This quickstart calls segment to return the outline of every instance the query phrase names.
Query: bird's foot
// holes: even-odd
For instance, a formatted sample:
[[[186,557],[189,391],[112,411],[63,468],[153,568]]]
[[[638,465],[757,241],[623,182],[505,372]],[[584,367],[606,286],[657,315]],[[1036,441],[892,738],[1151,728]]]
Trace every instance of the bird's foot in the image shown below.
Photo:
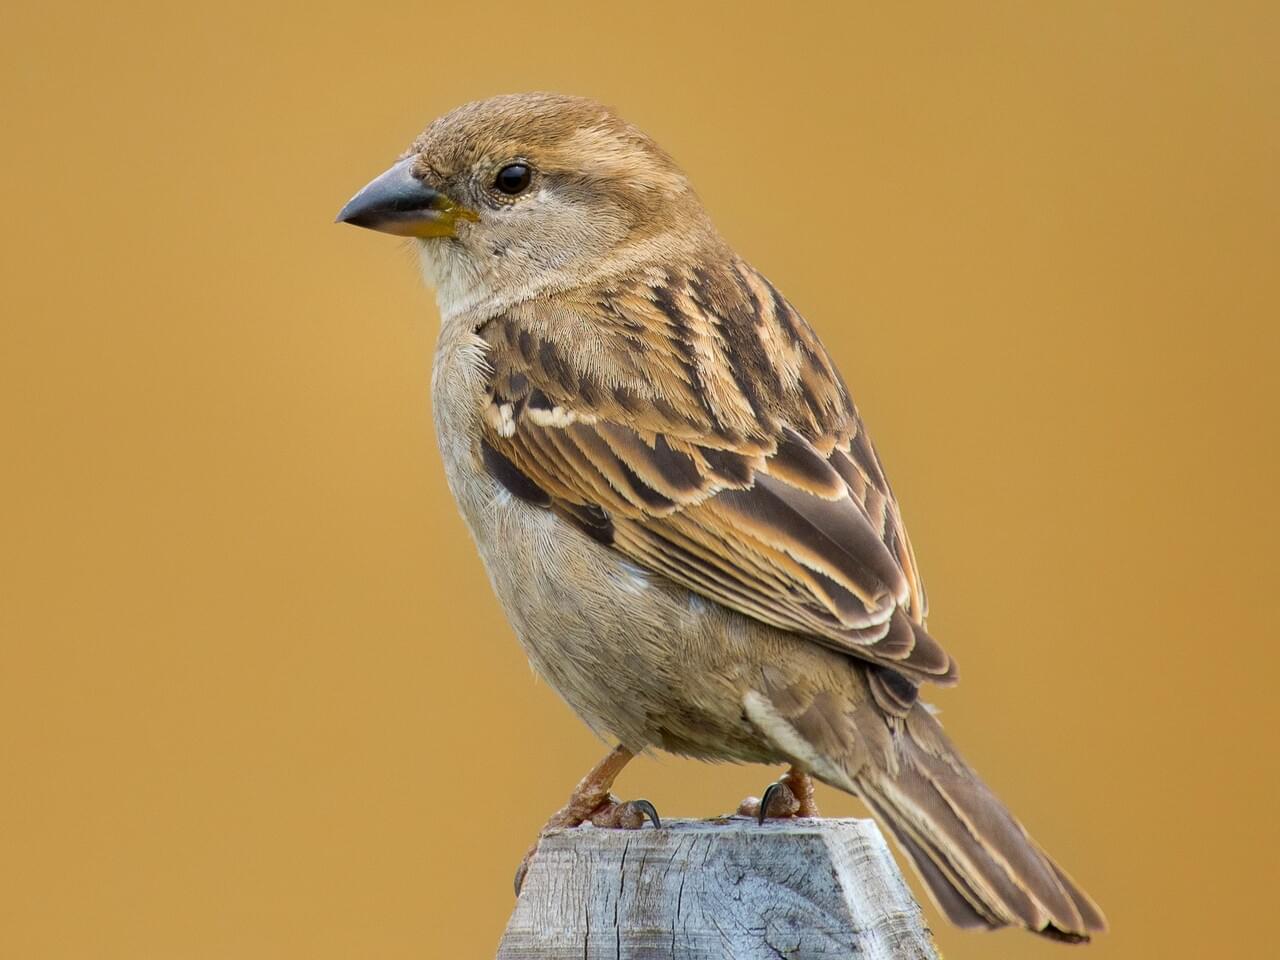
[[[816,817],[820,815],[815,799],[813,782],[807,773],[792,767],[787,774],[766,788],[762,797],[747,797],[739,806],[737,814],[753,817],[761,824],[768,818]]]
[[[623,802],[611,795],[588,818],[594,827],[625,829],[640,829],[646,820],[650,821],[655,828],[661,828],[661,821],[654,805],[649,800],[641,799]]]
[[[613,781],[633,755],[627,748],[619,746],[589,772],[578,785],[563,807],[552,816],[539,832],[538,840],[528,850],[517,869],[514,880],[515,891],[518,896],[529,865],[543,836],[554,830],[575,827],[587,822],[601,828],[639,829],[648,818],[655,828],[661,827],[661,821],[653,804],[647,800],[619,801],[610,791]]]
[[[643,799],[622,802],[612,794],[607,794],[602,802],[583,816],[581,803],[575,811],[568,812],[569,804],[549,820],[539,833],[539,837],[526,853],[517,869],[514,879],[514,890],[518,897],[531,861],[536,853],[542,839],[550,831],[575,827],[588,822],[597,828],[616,829],[640,829],[647,820],[656,828],[661,828],[661,820],[655,807],[650,801]]]

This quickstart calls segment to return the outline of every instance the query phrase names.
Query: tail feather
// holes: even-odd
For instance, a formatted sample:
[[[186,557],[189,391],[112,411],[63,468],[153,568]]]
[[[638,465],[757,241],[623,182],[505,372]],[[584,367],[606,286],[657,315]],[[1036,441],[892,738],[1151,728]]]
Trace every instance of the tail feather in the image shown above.
[[[864,799],[882,823],[889,827],[899,845],[908,856],[933,896],[938,906],[953,924],[962,928],[993,928],[1000,925],[1000,921],[985,910],[980,897],[956,874],[945,874],[940,864],[943,859],[939,853],[931,857],[904,824],[894,818],[883,804],[864,795]]]
[[[1080,913],[1086,929],[1096,932],[1101,932],[1107,930],[1107,921],[1101,910],[1093,900],[1071,879],[1069,875],[1055,863],[1050,861],[1059,882],[1074,902]]]
[[[857,776],[857,791],[892,832],[909,857],[941,909],[957,926],[994,928],[1016,924],[1056,939],[1080,942],[1107,926],[1100,910],[1034,842],[1004,806],[955,752],[938,725],[922,704],[916,704],[898,737],[898,768],[889,772],[868,764]]]

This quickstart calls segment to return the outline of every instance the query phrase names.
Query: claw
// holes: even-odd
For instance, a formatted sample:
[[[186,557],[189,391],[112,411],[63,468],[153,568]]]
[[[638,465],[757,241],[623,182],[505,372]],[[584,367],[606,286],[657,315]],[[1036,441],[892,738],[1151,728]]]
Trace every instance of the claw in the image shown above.
[[[661,829],[662,825],[657,810],[651,802],[645,799],[632,800],[628,805],[641,813],[649,819],[655,829]]]
[[[778,808],[778,816],[785,817],[794,815],[799,807],[799,803],[792,791],[784,781],[777,781],[768,786],[761,797],[757,814],[757,821],[759,825],[763,825],[768,817],[770,809],[774,806]]]
[[[768,815],[768,810],[771,802],[781,788],[781,783],[774,782],[769,785],[764,792],[761,798],[757,818],[758,825],[763,826]]]
[[[528,861],[526,860],[521,862],[516,871],[513,880],[514,892],[516,897],[518,897],[522,888],[523,882],[528,869]]]

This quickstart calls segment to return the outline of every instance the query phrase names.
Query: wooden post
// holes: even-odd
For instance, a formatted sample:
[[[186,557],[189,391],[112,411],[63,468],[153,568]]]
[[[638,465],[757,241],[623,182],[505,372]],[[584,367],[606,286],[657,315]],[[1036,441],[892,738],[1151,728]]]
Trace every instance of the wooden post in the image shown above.
[[[675,958],[679,960],[800,960],[812,957],[875,960],[937,960],[930,933],[876,825],[870,820],[840,819],[772,820],[761,826],[751,819],[735,817],[708,821],[668,820],[661,829],[613,830],[586,826],[548,833],[533,859],[497,955],[499,960],[566,960]]]

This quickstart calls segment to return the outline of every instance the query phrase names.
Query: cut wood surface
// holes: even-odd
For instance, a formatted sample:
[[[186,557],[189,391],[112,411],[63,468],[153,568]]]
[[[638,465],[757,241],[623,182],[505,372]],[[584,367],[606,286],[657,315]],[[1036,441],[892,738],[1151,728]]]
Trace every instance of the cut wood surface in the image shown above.
[[[612,830],[584,826],[547,834],[533,859],[497,955],[500,960],[560,960],[679,958],[683,960],[764,960],[853,957],[881,960],[938,957],[922,915],[874,822],[854,819],[771,820],[762,826],[750,819],[736,817],[716,820],[669,820],[660,829]]]

